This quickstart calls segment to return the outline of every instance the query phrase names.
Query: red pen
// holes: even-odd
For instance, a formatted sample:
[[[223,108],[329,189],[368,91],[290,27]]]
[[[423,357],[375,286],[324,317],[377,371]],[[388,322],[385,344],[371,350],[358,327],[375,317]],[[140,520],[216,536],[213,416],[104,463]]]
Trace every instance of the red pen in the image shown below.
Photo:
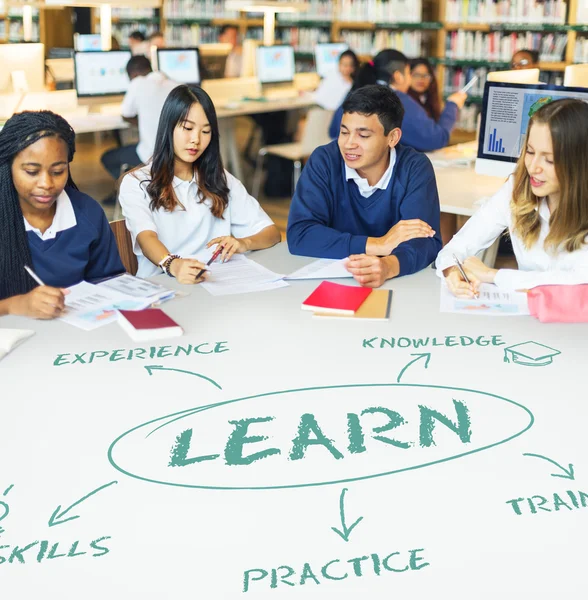
[[[224,248],[224,246],[220,245],[219,245],[208,262],[205,264],[209,267],[218,257]],[[206,270],[207,269],[203,269],[196,275],[196,279],[198,279],[203,275]]]

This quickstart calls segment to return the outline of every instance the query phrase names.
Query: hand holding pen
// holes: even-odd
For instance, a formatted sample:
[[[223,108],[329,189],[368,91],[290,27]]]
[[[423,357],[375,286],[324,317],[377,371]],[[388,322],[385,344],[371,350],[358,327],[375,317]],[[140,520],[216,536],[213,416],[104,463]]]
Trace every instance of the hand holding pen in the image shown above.
[[[46,286],[38,275],[29,267],[25,264],[24,268],[31,277],[40,285],[29,292],[29,293],[12,297],[14,306],[11,309],[12,314],[16,314],[39,319],[52,319],[61,316],[65,309],[65,296],[70,292],[66,289],[63,289]]]
[[[223,249],[223,246],[219,245],[215,251],[214,252],[212,256],[206,264],[206,266],[210,266],[218,257],[221,253]],[[207,269],[203,268],[196,276],[197,280],[201,278]],[[208,246],[210,246],[211,242]]]
[[[462,264],[457,256],[453,253],[453,258],[460,275],[459,280],[456,280],[453,275],[456,272],[449,273],[446,279],[449,287],[454,295],[460,296],[479,298],[479,293],[477,289],[478,282],[471,282],[464,269]],[[465,285],[463,285],[465,281]]]
[[[243,253],[248,251],[247,242],[242,239],[236,238],[230,235],[218,237],[213,239],[207,244],[207,249],[216,244],[222,247],[223,250],[220,259],[223,263],[229,260],[236,253]]]

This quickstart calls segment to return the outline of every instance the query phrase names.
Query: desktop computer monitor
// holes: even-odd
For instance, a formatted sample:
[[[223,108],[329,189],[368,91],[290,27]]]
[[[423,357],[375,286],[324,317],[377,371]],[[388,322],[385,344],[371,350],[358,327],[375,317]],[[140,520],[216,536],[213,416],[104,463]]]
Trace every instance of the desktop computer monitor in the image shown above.
[[[324,78],[338,71],[339,58],[342,53],[348,49],[348,45],[344,43],[321,43],[316,45],[315,50],[315,60],[316,70],[320,77]]]
[[[476,165],[476,172],[480,174],[506,177],[513,172],[522,149],[530,118],[541,106],[556,100],[566,98],[577,98],[588,102],[588,89],[546,85],[518,84],[495,82],[486,82],[482,110],[482,115]]]
[[[129,82],[126,67],[132,55],[129,50],[119,51],[104,51],[76,52],[74,56],[75,82],[75,87],[78,98],[95,97],[124,94],[128,90]]]
[[[502,71],[493,71],[488,73],[487,77],[487,81],[509,83],[532,84],[537,84],[541,83],[539,80],[540,71],[537,67],[533,69],[525,69]]]
[[[74,46],[75,50],[87,52],[92,51],[101,51],[102,49],[101,34],[74,34]]]
[[[294,51],[293,47],[288,45],[280,46],[258,46],[256,56],[257,76],[261,84],[293,82],[294,78],[295,70]]]
[[[565,68],[564,77],[564,86],[569,87],[579,87],[588,88],[588,64],[579,64],[577,65],[570,65]]]
[[[199,65],[199,54],[197,48],[168,48],[157,50],[157,54],[158,70],[163,73],[170,79],[177,82],[185,84],[199,84],[201,80]]]
[[[217,79],[225,77],[225,73],[227,58],[232,50],[232,45],[227,43],[212,43],[208,44],[201,44],[198,49],[202,62],[203,72],[200,77],[203,79]]]
[[[2,67],[0,70],[0,93],[10,93],[16,91],[13,86],[13,79],[12,74],[15,72],[24,72],[27,87],[29,92],[42,92],[45,88],[45,66],[44,45],[40,43],[16,43],[12,44],[0,44],[0,63]]]

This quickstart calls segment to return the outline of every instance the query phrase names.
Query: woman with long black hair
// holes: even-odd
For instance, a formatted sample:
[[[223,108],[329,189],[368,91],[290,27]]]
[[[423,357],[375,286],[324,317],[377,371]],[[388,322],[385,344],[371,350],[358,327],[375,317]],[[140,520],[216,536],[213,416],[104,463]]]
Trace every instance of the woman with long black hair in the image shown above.
[[[223,248],[220,260],[229,260],[233,254],[270,247],[280,241],[280,232],[254,198],[249,195],[241,182],[224,170],[220,152],[218,121],[213,103],[205,91],[195,86],[181,85],[171,91],[162,109],[153,158],[149,163],[125,175],[121,184],[119,198],[138,259],[138,276],[148,276],[156,274],[159,268],[182,283],[196,283],[204,279],[197,277],[205,265],[192,257],[219,243]]]
[[[65,288],[85,280],[91,281],[108,277],[124,272],[114,237],[102,208],[96,201],[79,191],[71,178],[69,167],[75,152],[75,133],[69,124],[61,117],[49,111],[17,113],[6,122],[0,134],[0,315],[11,314],[51,320],[63,312]],[[25,265],[30,266],[45,285],[38,285],[25,270]]]

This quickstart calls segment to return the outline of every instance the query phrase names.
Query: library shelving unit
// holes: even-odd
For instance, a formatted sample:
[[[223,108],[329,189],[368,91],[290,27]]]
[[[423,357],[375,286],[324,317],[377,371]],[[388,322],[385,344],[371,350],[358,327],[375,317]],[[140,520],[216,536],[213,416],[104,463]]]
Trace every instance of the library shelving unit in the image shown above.
[[[111,21],[112,34],[118,41],[122,49],[125,49],[129,34],[137,30],[143,33],[147,36],[153,32],[161,30],[160,8],[142,7],[118,7],[113,2]],[[92,15],[93,25],[93,32],[100,33],[100,13],[99,9],[95,8]]]
[[[24,41],[23,22],[23,8],[18,6],[12,6],[7,3],[0,0],[0,43],[14,43]],[[32,34],[32,39],[29,41],[37,42],[41,40],[40,32],[39,11],[38,7],[31,10],[33,15]]]

